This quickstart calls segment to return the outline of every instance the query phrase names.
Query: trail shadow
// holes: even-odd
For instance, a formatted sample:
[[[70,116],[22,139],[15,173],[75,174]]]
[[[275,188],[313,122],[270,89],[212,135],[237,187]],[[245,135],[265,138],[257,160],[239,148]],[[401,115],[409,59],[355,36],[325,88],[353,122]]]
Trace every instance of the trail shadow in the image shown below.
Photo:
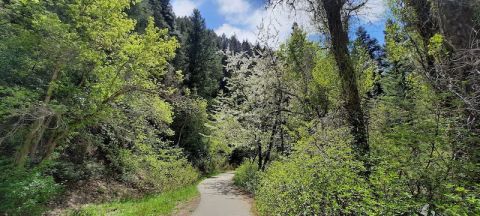
[[[242,191],[235,186],[231,180],[217,180],[213,182],[209,182],[205,184],[205,188],[207,189],[209,194],[216,195],[224,195],[231,199],[236,198],[240,196],[244,196],[247,194],[246,193]]]

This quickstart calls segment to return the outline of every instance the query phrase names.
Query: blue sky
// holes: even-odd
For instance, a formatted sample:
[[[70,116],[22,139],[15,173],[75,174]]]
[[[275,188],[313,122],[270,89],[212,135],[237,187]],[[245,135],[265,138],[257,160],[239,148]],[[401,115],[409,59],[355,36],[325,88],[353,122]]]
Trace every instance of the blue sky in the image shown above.
[[[208,28],[214,29],[217,34],[225,34],[228,36],[236,35],[241,41],[245,39],[254,42],[260,39],[265,39],[274,45],[283,42],[289,36],[293,22],[297,22],[312,34],[315,34],[315,27],[313,26],[307,13],[301,11],[293,12],[286,7],[280,6],[266,10],[263,4],[264,0],[172,0],[171,2],[176,16],[187,16],[191,14],[194,8],[198,8],[201,12],[206,21]],[[359,12],[360,16],[355,26],[361,25],[365,27],[369,33],[383,44],[383,34],[385,19],[387,8],[383,0],[369,0],[367,5],[363,10]],[[275,35],[274,38],[266,38],[267,35]]]

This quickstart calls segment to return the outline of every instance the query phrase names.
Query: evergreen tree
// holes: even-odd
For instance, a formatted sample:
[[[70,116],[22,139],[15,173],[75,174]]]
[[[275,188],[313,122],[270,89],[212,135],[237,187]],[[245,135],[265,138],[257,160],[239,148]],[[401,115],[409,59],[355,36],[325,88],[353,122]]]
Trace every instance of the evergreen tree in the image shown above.
[[[186,72],[187,70],[188,59],[186,55],[187,49],[187,40],[189,29],[190,29],[192,25],[191,20],[187,17],[176,18],[175,26],[177,33],[177,38],[180,43],[180,47],[176,50],[176,55],[173,64],[176,70],[181,70],[182,72]]]
[[[358,62],[359,65],[363,65],[365,67],[369,66],[361,57],[364,52],[365,52],[367,58],[374,61],[373,64],[377,63],[376,64],[376,68],[373,74],[371,82],[374,82],[374,86],[372,90],[368,93],[368,97],[374,97],[379,95],[383,93],[382,87],[378,80],[381,76],[384,71],[384,69],[388,67],[388,61],[387,61],[384,48],[380,45],[377,39],[371,37],[363,27],[359,27],[356,32],[357,37],[353,45],[353,49],[352,53],[357,60],[361,60],[363,62]],[[363,74],[370,71],[364,68],[359,68],[357,73]],[[366,62],[371,62],[370,60]]]
[[[205,20],[201,15],[199,10],[194,10],[193,15],[189,18],[192,26],[189,28],[187,36],[186,55],[188,61],[185,73],[186,77],[185,84],[196,92],[200,96],[208,100],[212,99],[218,91],[220,79],[222,78],[221,57],[219,53],[217,53],[217,45],[215,40],[216,36],[214,32],[206,28]]]
[[[175,22],[175,16],[173,12],[173,9],[170,3],[170,0],[148,0],[152,8],[154,20],[156,27],[161,28],[168,28],[170,32],[174,32]]]
[[[149,18],[153,16],[155,27],[162,29],[167,28],[170,34],[175,34],[175,16],[171,5],[169,0],[142,0],[131,7],[128,12],[129,16],[137,21],[136,30],[139,32],[143,32],[147,26]]]
[[[371,37],[367,32],[364,27],[363,28],[362,26],[357,29],[356,34],[357,39],[355,40],[365,49],[366,49],[371,58],[376,60],[380,62],[381,58],[384,58],[384,51],[382,47],[379,44],[377,39]]]
[[[246,53],[247,55],[251,56],[253,55],[253,51],[249,42],[245,40],[242,43],[242,51]]]
[[[240,53],[242,50],[242,45],[238,39],[237,39],[235,35],[234,35],[230,38],[229,45],[229,50],[234,54]]]
[[[228,50],[229,44],[229,40],[225,34],[221,34],[223,35],[219,38],[219,47],[222,51],[226,52]]]
[[[135,19],[136,21],[136,26],[135,28],[136,32],[143,32],[147,26],[148,24],[148,19],[153,16],[153,12],[151,6],[148,1],[142,1],[133,5],[127,12],[130,18]]]

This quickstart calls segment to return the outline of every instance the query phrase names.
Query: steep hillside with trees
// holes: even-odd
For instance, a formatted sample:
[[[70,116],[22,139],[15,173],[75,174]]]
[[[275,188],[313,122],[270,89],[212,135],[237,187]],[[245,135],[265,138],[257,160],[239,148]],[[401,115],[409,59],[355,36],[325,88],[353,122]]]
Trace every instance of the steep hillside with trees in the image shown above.
[[[220,38],[213,31],[206,28],[205,21],[197,9],[190,17],[176,18],[168,0],[120,1],[13,1],[0,2],[0,17],[2,27],[0,31],[0,152],[0,169],[4,174],[0,179],[0,213],[11,215],[39,214],[45,210],[48,204],[69,202],[70,196],[85,196],[83,202],[100,201],[112,197],[122,198],[167,191],[194,183],[200,175],[216,171],[227,165],[225,161],[230,150],[222,143],[211,143],[208,138],[212,130],[207,127],[213,98],[217,95],[224,75],[221,60],[223,56],[218,43]],[[98,188],[103,184],[110,185],[97,198]]]

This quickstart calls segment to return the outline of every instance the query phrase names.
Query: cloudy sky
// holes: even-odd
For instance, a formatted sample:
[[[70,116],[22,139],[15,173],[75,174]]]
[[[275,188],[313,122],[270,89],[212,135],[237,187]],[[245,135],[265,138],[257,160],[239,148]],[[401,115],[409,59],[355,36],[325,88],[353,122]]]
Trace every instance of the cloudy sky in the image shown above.
[[[190,16],[194,8],[198,8],[205,18],[208,27],[215,30],[216,33],[220,35],[224,33],[228,36],[236,35],[241,40],[257,41],[259,37],[264,38],[263,35],[277,35],[274,41],[284,41],[288,36],[291,31],[291,27],[294,21],[298,23],[310,32],[314,31],[309,18],[307,14],[302,12],[292,12],[286,7],[279,6],[273,9],[271,8],[266,10],[263,4],[265,0],[172,0],[171,2],[176,16]],[[364,26],[371,35],[383,42],[383,31],[387,8],[383,0],[369,0],[367,6],[360,13],[360,18],[356,24]]]

